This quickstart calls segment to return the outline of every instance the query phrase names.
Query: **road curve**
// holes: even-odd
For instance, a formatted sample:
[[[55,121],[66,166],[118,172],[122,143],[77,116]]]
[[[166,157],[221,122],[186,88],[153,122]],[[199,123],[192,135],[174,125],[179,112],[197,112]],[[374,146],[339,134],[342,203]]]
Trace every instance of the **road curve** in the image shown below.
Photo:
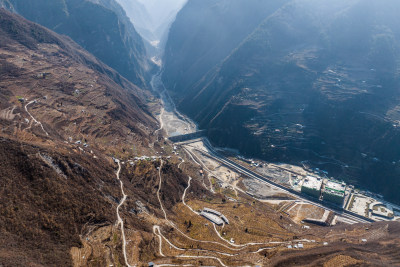
[[[233,251],[238,251],[246,248],[245,244],[242,247],[238,248],[233,248],[226,245],[222,243],[214,241],[199,240],[191,237],[182,232],[173,222],[168,219],[166,212],[162,204],[160,193],[162,185],[162,178],[161,171],[163,163],[163,161],[161,158],[161,163],[159,169],[159,179],[160,179],[159,183],[159,187],[157,191],[157,198],[158,198],[161,210],[163,211],[165,220],[183,236],[188,239],[196,242],[203,243],[210,243],[221,246]],[[232,246],[235,247],[237,246]]]
[[[176,246],[171,242],[161,233],[160,228],[158,225],[154,225],[153,228],[153,232],[159,239],[159,252],[162,257],[166,257],[164,253],[163,255],[162,248],[162,239],[164,239],[170,246],[170,247],[180,251],[187,252],[185,251],[209,252],[219,254],[226,256],[233,257],[237,256],[239,254],[232,254],[214,251],[203,250],[199,249],[186,249],[180,248]],[[206,256],[186,255],[177,255],[176,258],[180,257],[181,258],[192,258],[209,259],[213,259],[218,261],[222,266],[226,266],[222,261],[220,258],[213,256]],[[158,266],[162,266],[160,265],[155,265]]]
[[[192,155],[192,153],[187,149],[183,147],[184,151],[192,158],[193,162],[194,162],[199,166],[205,169],[208,173],[213,175],[213,173],[202,163],[200,159],[197,158],[196,155]],[[207,175],[208,180],[210,184],[210,188],[206,188],[208,187],[204,184],[204,180],[203,183],[203,184],[207,190],[208,190],[212,193],[215,194],[215,192],[213,188],[211,180],[209,175]],[[195,157],[198,159],[198,161],[194,158]]]
[[[119,160],[117,158],[116,161],[118,165],[118,169],[116,175],[117,179],[120,183],[121,190],[123,197],[116,209],[117,217],[118,221],[118,225],[120,225],[121,229],[121,233],[123,241],[123,252],[125,263],[128,267],[132,267],[133,266],[128,263],[128,259],[126,251],[126,239],[124,229],[124,222],[121,217],[119,212],[120,208],[124,203],[126,200],[127,196],[124,191],[123,187],[123,183],[121,179],[120,178],[121,165]]]
[[[36,103],[37,100],[33,100],[31,101],[25,105],[25,110],[31,118],[35,123],[40,125],[41,127],[41,128],[46,135],[46,136],[50,136],[49,135],[45,129],[44,128],[41,122],[37,121],[30,112],[29,112],[27,107],[33,103]],[[27,129],[28,129],[31,127],[29,126]]]
[[[159,171],[158,175],[159,173],[159,186],[157,192],[157,197],[159,201],[161,210],[163,211],[165,220],[166,220],[171,223],[168,219],[167,216],[166,212],[162,204],[161,198],[160,197],[160,193],[162,185],[162,177],[161,172],[163,164],[163,160],[161,158],[160,162]]]
[[[185,199],[186,193],[191,184],[191,181],[192,179],[189,175],[188,185],[185,189],[183,194],[182,197],[182,203],[194,213],[198,215],[198,211],[197,213],[194,209],[193,211],[193,208],[186,204]]]

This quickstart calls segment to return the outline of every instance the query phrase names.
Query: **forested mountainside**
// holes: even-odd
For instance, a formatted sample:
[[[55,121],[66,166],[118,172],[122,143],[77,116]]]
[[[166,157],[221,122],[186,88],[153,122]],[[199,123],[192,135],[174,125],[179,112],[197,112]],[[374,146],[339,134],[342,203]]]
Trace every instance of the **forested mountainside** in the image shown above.
[[[400,39],[398,11],[400,7],[399,1],[386,1],[384,6],[375,1],[363,1],[297,0],[271,10],[260,25],[255,26],[252,33],[237,40],[231,37],[226,42],[243,42],[231,50],[226,58],[218,58],[219,64],[214,68],[217,58],[208,59],[203,55],[213,50],[213,44],[227,35],[216,33],[218,15],[212,16],[217,7],[223,6],[224,1],[191,1],[180,13],[171,30],[171,35],[166,49],[164,79],[167,87],[177,101],[178,108],[195,119],[217,145],[237,148],[249,155],[275,161],[302,163],[328,171],[332,176],[384,194],[388,199],[400,203],[400,198],[396,190],[400,185],[400,176],[399,85]],[[191,19],[190,4],[200,6],[201,13]],[[199,30],[199,23],[195,20],[206,15],[212,18],[200,22],[206,25]],[[238,26],[232,23],[232,32],[236,33]],[[226,15],[235,18],[235,14],[231,12]]]
[[[5,7],[21,15],[30,20],[38,23],[60,34],[64,34],[70,37],[76,42],[108,65],[116,70],[129,80],[139,86],[145,86],[149,77],[149,72],[153,66],[147,58],[143,41],[141,37],[137,32],[122,8],[113,0],[56,0],[52,1],[40,0],[2,0],[0,2]]]

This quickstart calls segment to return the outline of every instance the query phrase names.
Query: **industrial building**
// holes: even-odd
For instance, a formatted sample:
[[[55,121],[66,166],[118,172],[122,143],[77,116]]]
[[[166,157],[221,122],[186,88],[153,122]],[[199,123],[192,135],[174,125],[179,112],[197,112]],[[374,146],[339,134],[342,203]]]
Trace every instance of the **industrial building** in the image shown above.
[[[223,225],[223,220],[218,216],[214,214],[207,212],[203,211],[199,214],[210,221],[215,224],[221,226],[219,225]]]
[[[222,216],[223,215],[219,212],[208,208],[204,208],[203,211],[206,212],[211,213],[218,216]]]
[[[219,212],[208,208],[204,208],[200,214],[201,215],[209,220],[214,223],[218,225],[222,225],[223,223],[228,224],[229,224],[229,220],[222,214]]]
[[[323,197],[324,201],[326,201],[334,203],[338,205],[343,205],[344,200],[345,196],[346,184],[333,181],[328,181],[325,186],[325,191],[324,189]]]
[[[321,197],[320,196],[322,184],[322,179],[320,178],[315,177],[311,176],[307,176],[304,180],[304,181],[301,188],[301,192],[310,196],[317,198]]]
[[[227,224],[229,224],[229,220],[223,215],[221,215],[221,219]]]

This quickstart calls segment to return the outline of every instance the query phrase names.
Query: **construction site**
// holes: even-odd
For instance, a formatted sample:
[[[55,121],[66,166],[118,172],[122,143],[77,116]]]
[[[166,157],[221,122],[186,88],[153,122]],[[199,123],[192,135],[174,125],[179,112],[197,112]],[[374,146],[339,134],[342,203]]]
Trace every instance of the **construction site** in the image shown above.
[[[210,183],[215,185],[219,188],[230,188],[235,192],[241,190],[254,197],[263,201],[278,204],[299,199],[299,196],[304,196],[307,200],[311,200],[311,207],[319,208],[324,207],[335,210],[336,216],[329,216],[330,220],[322,220],[323,216],[315,220],[315,218],[306,221],[322,225],[330,225],[342,222],[351,224],[357,222],[357,219],[353,220],[336,215],[344,211],[353,216],[360,219],[364,218],[368,221],[393,221],[400,220],[399,213],[400,207],[387,202],[385,207],[375,208],[370,207],[370,203],[379,203],[379,198],[374,194],[369,194],[355,189],[353,185],[348,185],[344,182],[335,180],[327,177],[324,171],[320,170],[308,170],[301,167],[288,164],[279,164],[269,163],[257,160],[247,159],[241,156],[230,158],[233,162],[265,177],[268,182],[261,181],[245,175],[239,171],[231,168],[217,160],[210,149],[210,145],[207,145],[208,141],[202,138],[198,138],[191,141],[181,143],[182,147],[190,152],[196,159],[211,175]]]

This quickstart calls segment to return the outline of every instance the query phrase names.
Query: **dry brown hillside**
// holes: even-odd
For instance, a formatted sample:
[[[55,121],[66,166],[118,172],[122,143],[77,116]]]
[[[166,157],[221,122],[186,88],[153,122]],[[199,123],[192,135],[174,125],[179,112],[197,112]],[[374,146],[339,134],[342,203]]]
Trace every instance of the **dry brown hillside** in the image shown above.
[[[91,148],[106,149],[111,145],[122,144],[128,142],[132,142],[139,146],[148,147],[148,135],[156,126],[156,121],[150,113],[146,102],[151,102],[151,96],[128,81],[67,38],[56,34],[44,28],[2,10],[0,14],[0,33],[2,37],[0,41],[0,84],[1,92],[0,113],[2,128],[2,133],[22,140],[42,142],[59,141],[75,142],[81,140],[82,144],[87,143]],[[42,125],[34,121],[27,111]]]
[[[225,186],[217,175],[206,169],[205,164],[211,164],[209,159],[196,164],[192,153],[181,146],[176,147],[163,137],[156,140],[154,133],[159,126],[151,112],[159,105],[156,98],[132,84],[67,38],[0,9],[0,262],[0,266],[148,266],[148,262],[170,265],[213,266],[400,266],[400,223],[355,224],[351,225],[340,224],[334,227],[311,226],[307,228],[280,210],[281,206],[263,202],[248,194],[241,185]],[[226,215],[230,223],[217,226],[199,215],[199,211],[205,207],[212,208]],[[228,172],[230,178],[234,171],[217,165],[209,167],[220,173]],[[288,249],[288,245],[295,245],[304,244],[304,249]],[[143,155],[154,156],[140,159],[134,157]]]

